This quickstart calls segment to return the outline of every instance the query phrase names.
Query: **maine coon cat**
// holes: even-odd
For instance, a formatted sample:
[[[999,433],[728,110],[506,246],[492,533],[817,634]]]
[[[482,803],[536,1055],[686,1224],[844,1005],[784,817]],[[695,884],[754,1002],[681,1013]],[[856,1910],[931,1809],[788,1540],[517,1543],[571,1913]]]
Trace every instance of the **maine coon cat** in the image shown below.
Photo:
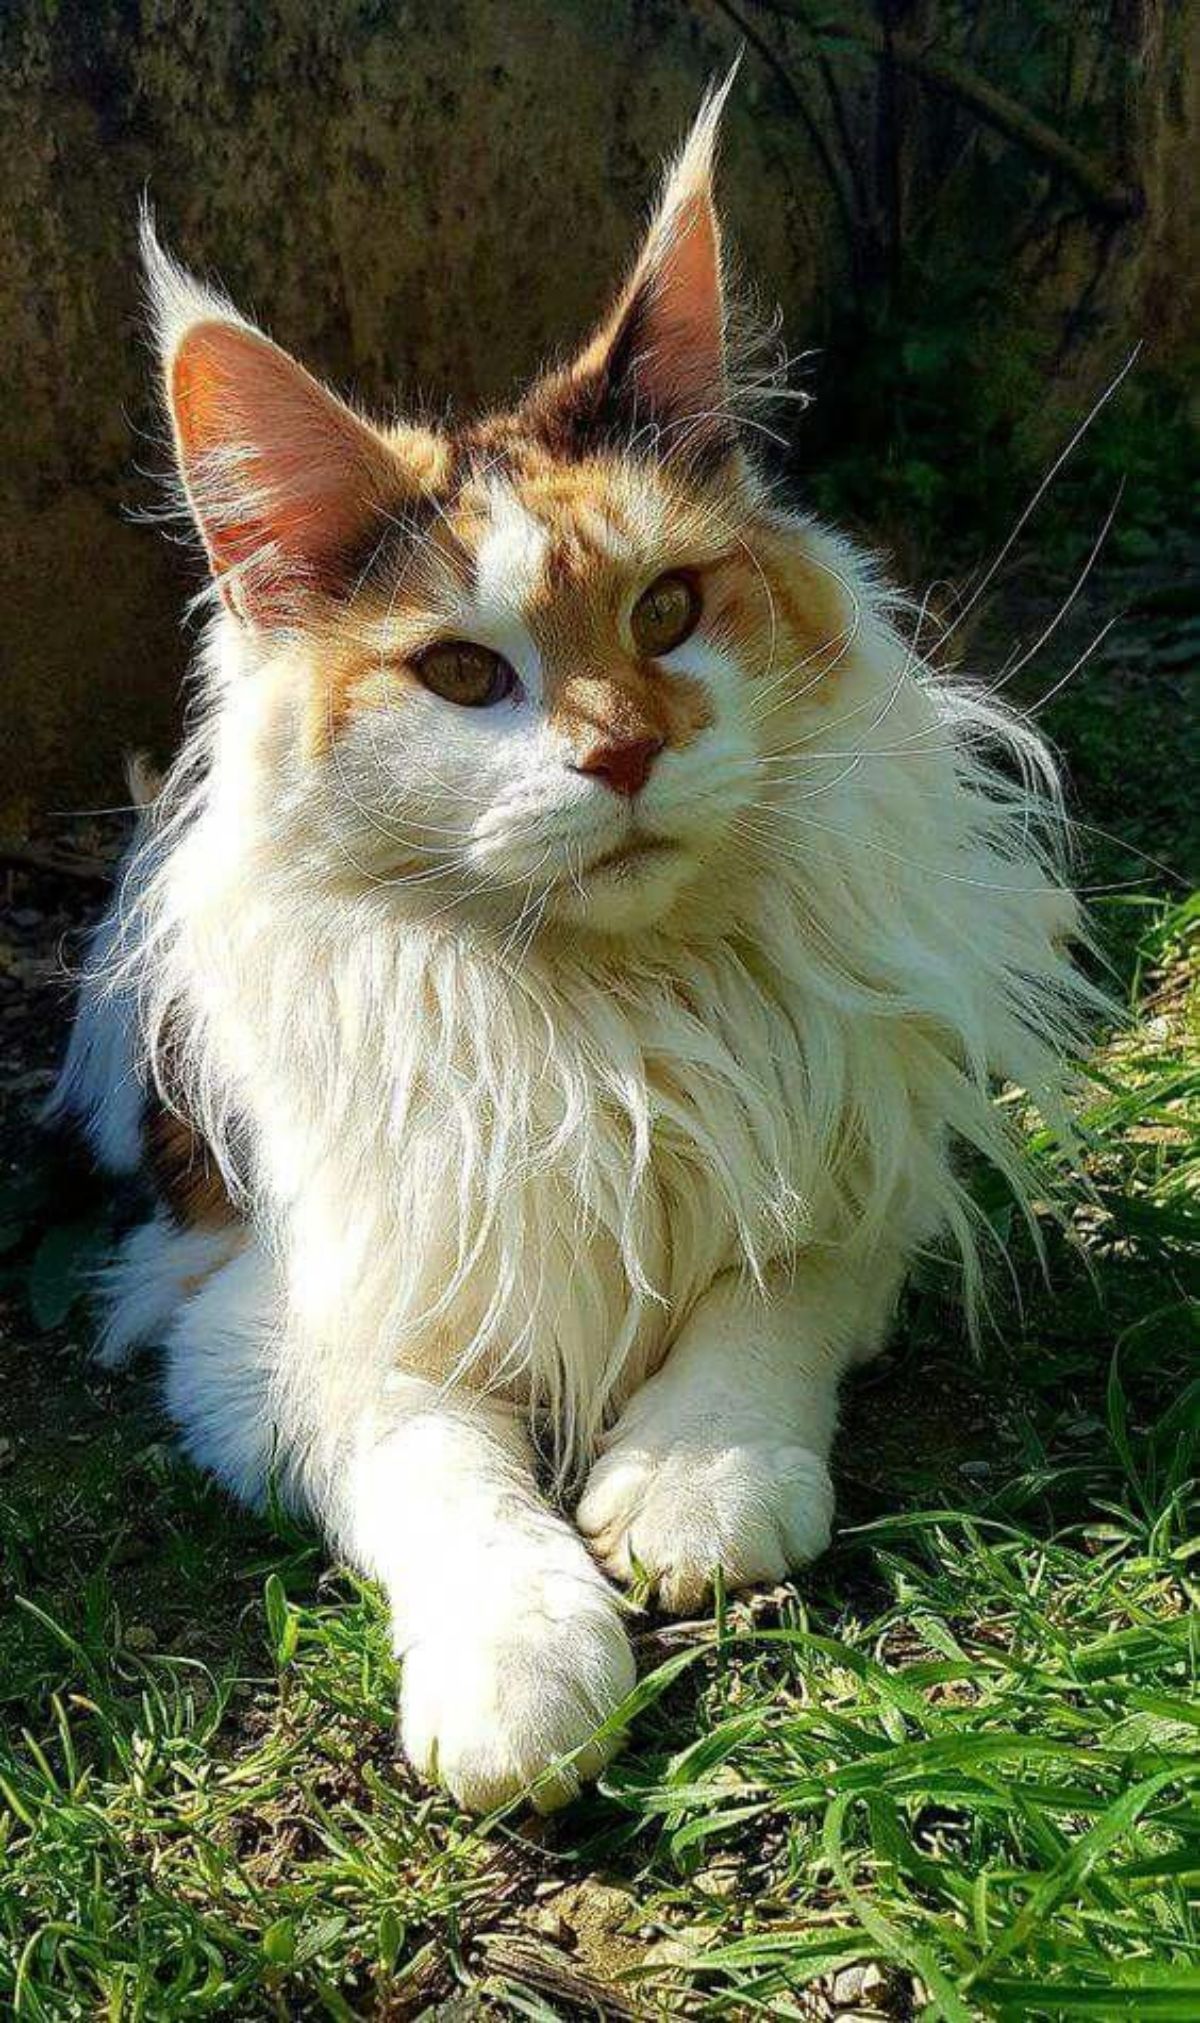
[[[948,1235],[975,1273],[977,1220],[954,1163],[964,1141],[1028,1187],[992,1078],[1009,1077],[1058,1117],[1087,994],[1062,951],[1075,914],[1055,859],[1055,774],[1038,738],[987,693],[934,674],[901,629],[898,602],[851,544],[779,501],[760,475],[728,346],[720,231],[710,184],[720,93],[705,103],[613,311],[574,361],[543,376],[513,410],[456,429],[367,420],[145,239],[178,472],[215,584],[191,734],[139,832],[94,954],[55,1108],[83,1123],[102,1166],[151,1172],[159,1203],[107,1274],[104,1356],[155,1344],[185,1448],[239,1497],[260,1502],[273,1481],[388,1591],[402,1667],[402,1739],[412,1761],[474,1808],[492,1807],[539,1778],[546,1803],[598,1768],[613,1739],[591,1740],[634,1682],[619,1584],[644,1574],[667,1610],[696,1609],[720,1567],[730,1585],[775,1580],[823,1550],[834,1510],[828,1463],[840,1373],[881,1346],[913,1251]]]

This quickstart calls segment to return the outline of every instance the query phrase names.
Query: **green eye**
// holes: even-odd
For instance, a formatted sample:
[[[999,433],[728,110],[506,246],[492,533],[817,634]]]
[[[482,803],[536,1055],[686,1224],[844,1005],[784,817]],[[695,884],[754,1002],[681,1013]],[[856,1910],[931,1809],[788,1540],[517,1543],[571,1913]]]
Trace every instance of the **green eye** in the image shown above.
[[[682,643],[695,629],[701,613],[701,596],[692,577],[679,572],[668,572],[659,577],[642,594],[631,611],[630,623],[634,641],[643,652],[652,656],[665,654]]]
[[[472,708],[486,707],[501,700],[511,692],[517,680],[513,669],[503,657],[489,648],[468,641],[446,641],[433,644],[415,659],[414,666],[422,682],[431,692],[456,705]]]

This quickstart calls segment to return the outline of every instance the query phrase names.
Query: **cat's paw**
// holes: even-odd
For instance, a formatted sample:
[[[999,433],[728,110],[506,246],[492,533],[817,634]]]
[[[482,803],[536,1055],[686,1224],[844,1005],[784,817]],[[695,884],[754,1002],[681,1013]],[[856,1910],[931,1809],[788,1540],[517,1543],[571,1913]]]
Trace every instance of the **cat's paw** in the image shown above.
[[[703,1604],[719,1566],[730,1588],[773,1582],[818,1556],[828,1544],[833,1516],[833,1491],[826,1463],[803,1445],[761,1438],[744,1441],[681,1437],[669,1445],[631,1438],[622,1442],[619,1433],[614,1443],[593,1466],[575,1520],[605,1569],[626,1585],[644,1575],[665,1611],[684,1614]]]
[[[636,1667],[615,1598],[597,1582],[573,1595],[558,1589],[528,1596],[502,1624],[487,1610],[484,1622],[470,1620],[470,1610],[411,1645],[402,1659],[401,1733],[404,1750],[414,1767],[431,1781],[442,1783],[467,1810],[483,1813],[505,1804],[527,1789],[538,1810],[550,1810],[569,1801],[621,1745],[622,1735],[591,1739],[633,1687]],[[580,1750],[568,1766],[554,1770],[559,1758]]]

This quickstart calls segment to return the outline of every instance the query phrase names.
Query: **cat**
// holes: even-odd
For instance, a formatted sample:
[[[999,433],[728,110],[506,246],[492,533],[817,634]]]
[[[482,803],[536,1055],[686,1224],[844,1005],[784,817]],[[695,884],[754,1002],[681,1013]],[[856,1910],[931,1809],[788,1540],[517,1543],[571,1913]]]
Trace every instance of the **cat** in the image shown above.
[[[158,1204],[107,1270],[102,1358],[161,1348],[167,1404],[189,1454],[250,1505],[279,1490],[387,1591],[401,1664],[401,1741],[413,1764],[470,1808],[564,1801],[616,1748],[635,1669],[619,1585],[635,1581],[673,1613],[702,1608],[718,1568],[729,1586],[777,1581],[826,1547],[834,1509],[829,1466],[839,1376],[883,1345],[914,1252],[948,1237],[978,1288],[981,1221],[954,1163],[963,1145],[988,1157],[1027,1203],[1031,1184],[993,1078],[1011,1078],[1049,1120],[1064,1119],[1090,994],[1068,951],[1080,921],[1061,866],[1061,802],[1047,748],[988,691],[935,673],[919,656],[899,600],[853,544],[780,500],[755,463],[754,390],[734,361],[713,159],[725,86],[707,96],[612,310],[576,358],[543,374],[512,410],[456,427],[367,420],[167,255],[144,218],[144,252],[182,495],[208,556],[212,612],[198,661],[198,713],[140,828],[92,953],[53,1114],[82,1124],[104,1169],[151,1174]]]

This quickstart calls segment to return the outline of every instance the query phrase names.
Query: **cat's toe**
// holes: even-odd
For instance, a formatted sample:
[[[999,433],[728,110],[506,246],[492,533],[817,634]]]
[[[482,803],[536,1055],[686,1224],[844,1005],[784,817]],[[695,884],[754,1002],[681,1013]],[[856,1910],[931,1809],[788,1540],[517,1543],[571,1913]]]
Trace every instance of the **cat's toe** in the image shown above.
[[[594,1737],[634,1685],[635,1663],[615,1602],[592,1599],[574,1617],[532,1605],[521,1608],[501,1631],[485,1630],[464,1619],[412,1645],[403,1657],[400,1730],[404,1749],[413,1766],[431,1781],[443,1784],[468,1811],[488,1812],[527,1792],[540,1811],[567,1803],[622,1744],[621,1733]]]
[[[685,1613],[704,1603],[719,1568],[731,1588],[774,1582],[818,1556],[829,1542],[834,1496],[827,1468],[818,1455],[798,1444],[757,1442],[742,1444],[677,1444],[665,1452],[617,1443],[594,1465],[577,1513],[578,1526],[609,1573],[626,1584],[644,1577],[668,1613]]]

